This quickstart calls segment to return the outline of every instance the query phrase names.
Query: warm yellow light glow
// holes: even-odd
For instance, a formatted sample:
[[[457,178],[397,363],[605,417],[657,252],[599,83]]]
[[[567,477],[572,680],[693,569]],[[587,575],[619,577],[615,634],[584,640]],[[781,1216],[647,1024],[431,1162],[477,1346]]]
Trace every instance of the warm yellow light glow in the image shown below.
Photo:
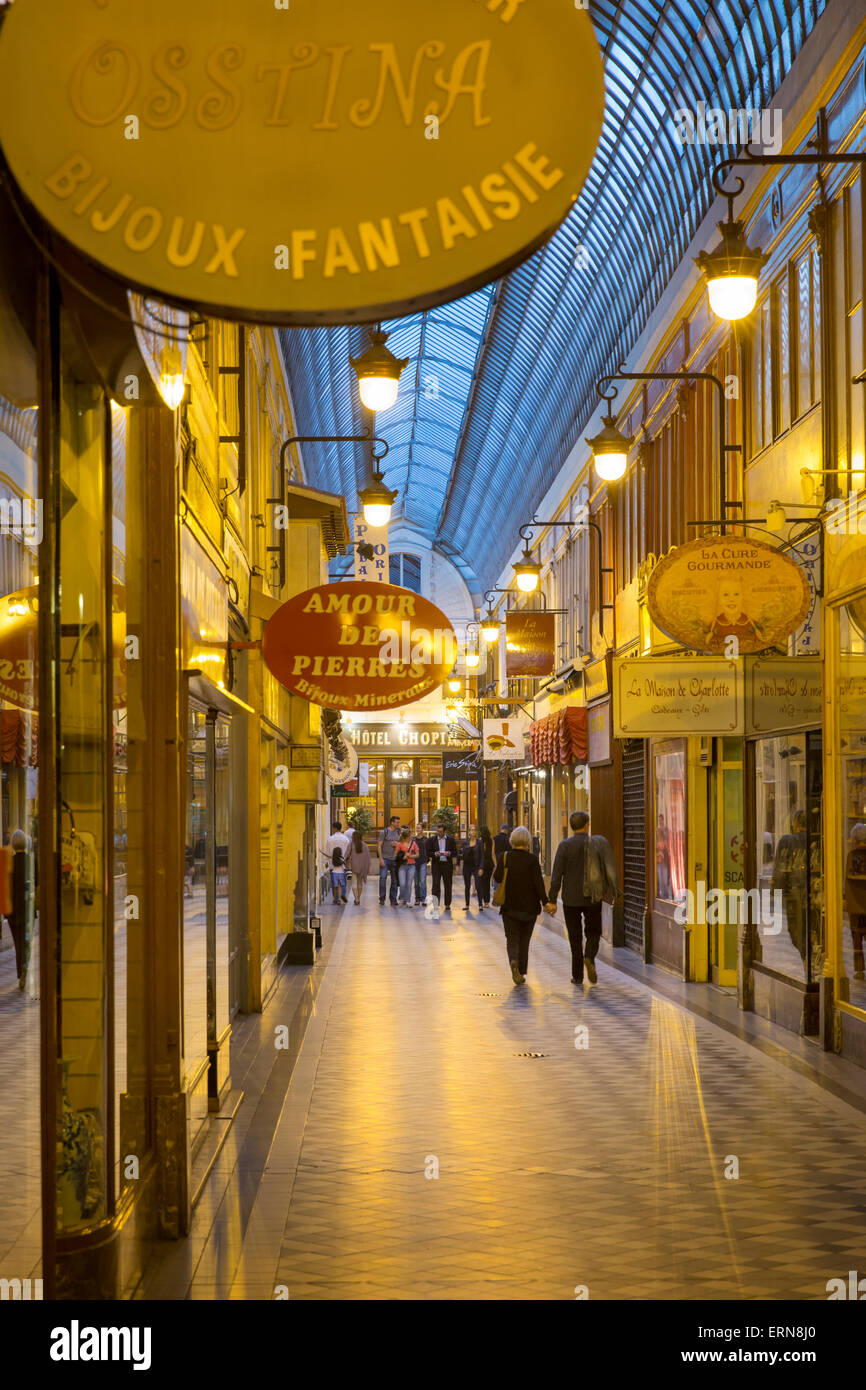
[[[377,412],[389,409],[396,402],[399,386],[399,381],[393,378],[381,376],[359,377],[359,392],[361,400],[367,409]]]
[[[603,453],[594,455],[594,464],[597,475],[601,481],[616,481],[624,476],[627,465],[627,453]]]
[[[481,633],[483,638],[486,643],[491,644],[497,640],[499,635],[499,624],[490,622],[482,626]]]
[[[364,504],[363,511],[365,520],[370,526],[377,527],[389,524],[392,509],[390,505],[378,503]]]
[[[10,616],[25,616],[27,612],[27,605],[25,601],[20,599],[14,599],[10,598],[8,601],[8,607]]]
[[[754,307],[757,295],[758,281],[755,276],[729,275],[709,279],[707,284],[710,306],[715,314],[728,321],[736,321],[748,315]]]
[[[447,682],[449,691],[456,694],[460,692],[463,683],[459,677],[451,677]]]
[[[158,386],[161,395],[167,406],[172,410],[177,409],[183,398],[185,387],[181,354],[176,345],[165,346],[160,356],[160,376]]]
[[[480,654],[477,652],[467,652],[465,658],[466,666],[471,669],[477,668],[480,663]]]
[[[517,586],[522,592],[529,593],[537,589],[539,582],[539,577],[537,573],[533,572],[529,573],[518,573],[516,577]]]

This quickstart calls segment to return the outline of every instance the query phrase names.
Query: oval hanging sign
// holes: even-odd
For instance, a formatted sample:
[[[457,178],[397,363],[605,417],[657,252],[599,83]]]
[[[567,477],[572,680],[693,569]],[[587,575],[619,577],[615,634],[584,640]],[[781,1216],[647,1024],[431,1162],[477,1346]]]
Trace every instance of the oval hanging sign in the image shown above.
[[[653,622],[670,637],[697,651],[734,657],[780,645],[804,621],[813,600],[805,571],[781,551],[763,542],[736,535],[702,537],[675,548],[658,563],[651,575],[647,590],[647,606]]]
[[[600,134],[605,100],[601,58],[589,14],[564,0],[367,0],[303,0],[217,5],[211,0],[38,0],[5,11],[0,40],[0,141],[16,180],[31,203],[70,244],[132,285],[213,313],[294,324],[388,318],[453,299],[507,272],[547,240],[580,192]]]
[[[266,624],[262,644],[263,658],[271,673],[289,690],[318,705],[349,711],[393,708],[419,700],[443,683],[452,669],[457,652],[457,638],[447,618],[437,607],[416,593],[390,584],[353,581],[317,586],[293,597],[280,607]]]

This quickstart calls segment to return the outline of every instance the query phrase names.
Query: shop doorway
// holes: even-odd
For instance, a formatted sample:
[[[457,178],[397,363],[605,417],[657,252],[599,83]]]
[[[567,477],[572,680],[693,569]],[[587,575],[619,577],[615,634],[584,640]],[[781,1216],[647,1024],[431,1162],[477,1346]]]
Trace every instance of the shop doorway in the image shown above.
[[[440,803],[441,783],[419,783],[414,786],[414,824],[424,823],[432,830],[432,816]]]

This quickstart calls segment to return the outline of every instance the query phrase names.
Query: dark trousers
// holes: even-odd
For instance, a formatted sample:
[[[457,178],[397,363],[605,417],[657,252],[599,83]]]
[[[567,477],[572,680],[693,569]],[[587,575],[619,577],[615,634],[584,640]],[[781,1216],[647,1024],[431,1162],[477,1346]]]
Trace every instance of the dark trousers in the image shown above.
[[[480,886],[480,900],[483,905],[490,905],[490,890],[491,884],[492,866],[485,869],[479,874],[478,879]]]
[[[393,857],[380,862],[379,869],[379,900],[381,904],[385,902],[386,889],[389,891],[389,897],[391,905],[396,905],[398,896],[398,888],[399,884],[397,868]]]
[[[602,925],[602,903],[586,904],[578,906],[562,905],[572,954],[572,978],[578,981],[583,981],[584,959],[591,962],[595,960],[599,944]],[[586,938],[585,950],[583,943],[583,935],[584,927]]]
[[[481,877],[479,873],[473,869],[468,870],[464,868],[463,874],[465,889],[465,904],[468,909],[470,902],[470,897],[471,887],[474,881],[479,907],[482,902]]]
[[[450,861],[442,861],[435,858],[432,861],[432,895],[442,901],[444,888],[444,908],[450,908],[452,896],[453,866]]]
[[[535,925],[535,920],[525,920],[508,916],[503,913],[502,917],[509,963],[516,963],[521,974],[527,974],[530,941]]]

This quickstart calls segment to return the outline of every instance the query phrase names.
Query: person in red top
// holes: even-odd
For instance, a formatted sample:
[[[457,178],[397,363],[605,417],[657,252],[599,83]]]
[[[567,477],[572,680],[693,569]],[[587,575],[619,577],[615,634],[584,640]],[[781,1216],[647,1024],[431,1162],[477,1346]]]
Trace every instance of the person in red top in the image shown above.
[[[407,828],[402,828],[400,834],[400,838],[395,850],[395,860],[401,897],[403,906],[409,908],[413,907],[412,894],[415,881],[415,868],[420,852],[418,843]]]

